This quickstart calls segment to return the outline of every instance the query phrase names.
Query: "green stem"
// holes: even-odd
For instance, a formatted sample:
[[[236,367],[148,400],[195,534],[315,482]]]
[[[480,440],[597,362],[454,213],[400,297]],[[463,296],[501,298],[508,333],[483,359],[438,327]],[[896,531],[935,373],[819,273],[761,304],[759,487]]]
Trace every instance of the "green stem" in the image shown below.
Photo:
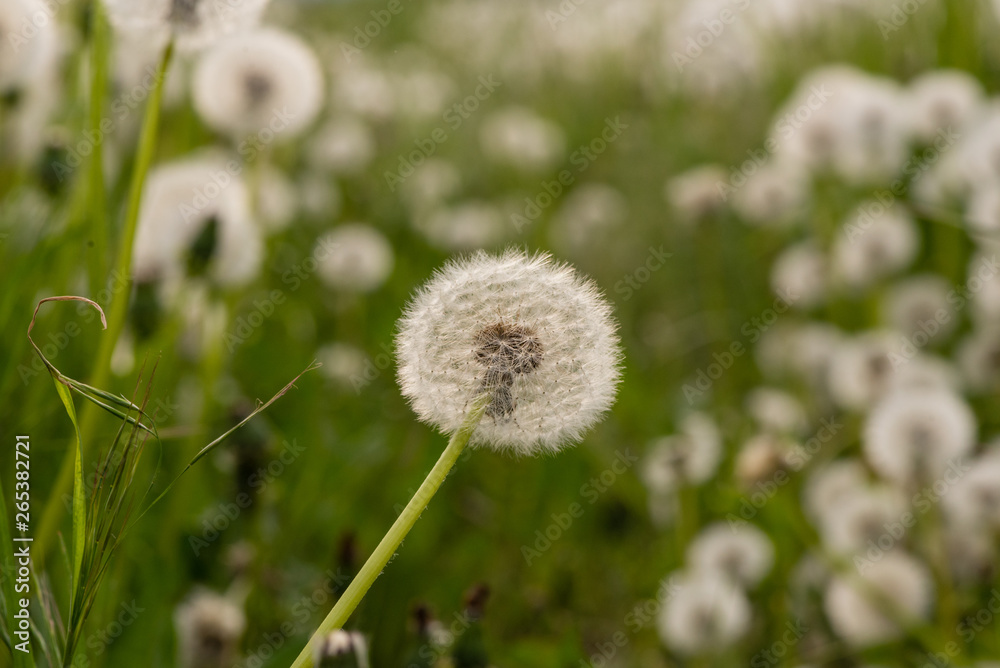
[[[310,668],[313,664],[314,646],[327,634],[343,626],[394,554],[453,467],[480,421],[489,402],[489,394],[484,394],[476,399],[459,429],[452,435],[446,448],[417,491],[333,608],[320,625],[290,668]]]
[[[106,20],[100,2],[94,0],[91,4],[92,18],[91,59],[92,77],[90,95],[89,126],[91,137],[98,138],[94,143],[90,160],[88,186],[88,206],[93,246],[89,252],[90,262],[91,294],[95,295],[99,293],[105,270],[106,252],[108,236],[107,223],[107,207],[104,178],[103,149],[104,134],[101,126],[104,121],[104,100],[107,87],[108,41]]]
[[[130,274],[134,241],[144,184],[155,151],[164,81],[173,51],[171,42],[165,49],[159,67],[155,84],[146,107],[139,145],[132,173],[128,203],[116,265],[117,277],[126,277]],[[36,563],[43,563],[49,543],[56,533],[64,511],[62,497],[68,493],[72,480],[75,450],[66,449],[59,473],[43,513],[38,533],[35,538],[34,549]],[[113,297],[109,310],[107,331],[103,333],[93,369],[90,385],[103,389],[107,384],[110,371],[110,360],[125,323],[131,283],[130,279]],[[84,410],[81,423],[81,448],[86,448],[96,426],[97,409],[89,404]]]

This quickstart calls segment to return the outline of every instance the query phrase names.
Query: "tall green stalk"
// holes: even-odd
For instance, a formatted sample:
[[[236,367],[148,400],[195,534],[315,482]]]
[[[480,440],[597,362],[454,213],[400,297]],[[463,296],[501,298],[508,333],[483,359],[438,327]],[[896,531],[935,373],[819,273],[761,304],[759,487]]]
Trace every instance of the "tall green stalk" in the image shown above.
[[[417,491],[333,608],[320,625],[290,668],[310,668],[313,664],[314,646],[327,634],[343,626],[401,544],[457,461],[482,417],[491,397],[487,394],[479,397],[474,401],[460,428],[452,435],[446,448]]]
[[[92,247],[88,255],[91,294],[98,294],[105,271],[106,253],[109,234],[107,227],[108,216],[104,176],[103,145],[104,138],[102,126],[105,120],[105,96],[107,91],[109,43],[108,26],[101,3],[95,0],[91,5],[91,61],[92,74],[88,126],[91,137],[97,138],[93,143],[88,175],[87,194],[87,206]]]
[[[116,276],[130,276],[133,248],[143,189],[156,147],[163,87],[173,52],[173,44],[169,43],[160,60],[155,83],[146,107],[138,149],[135,159],[129,191],[129,198],[115,265]],[[121,289],[111,296],[107,330],[103,333],[91,376],[90,386],[102,388],[108,384],[111,357],[125,324],[131,284],[130,277]],[[43,563],[47,549],[62,519],[63,509],[62,497],[68,493],[73,477],[74,451],[67,449],[57,478],[44,511],[38,533],[35,538],[35,551],[37,563]],[[92,405],[85,409],[81,422],[82,448],[86,449],[95,429],[98,412]]]

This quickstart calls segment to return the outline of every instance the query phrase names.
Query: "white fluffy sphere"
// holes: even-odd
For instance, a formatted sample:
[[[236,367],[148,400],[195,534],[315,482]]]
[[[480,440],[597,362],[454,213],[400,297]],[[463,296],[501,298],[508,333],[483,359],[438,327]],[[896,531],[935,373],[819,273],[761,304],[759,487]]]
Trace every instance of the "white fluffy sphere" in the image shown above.
[[[620,375],[620,347],[610,307],[591,281],[581,278],[570,266],[554,262],[545,254],[530,256],[513,248],[498,256],[482,252],[448,263],[417,293],[400,320],[397,347],[400,386],[419,418],[450,434],[458,429],[475,397],[488,392],[492,399],[470,442],[527,455],[545,451],[554,452],[582,437],[613,404]]]
[[[296,35],[278,29],[269,28],[250,31],[225,39],[204,54],[199,61],[193,75],[193,99],[195,108],[207,124],[217,130],[239,138],[258,133],[259,144],[265,144],[277,137],[294,136],[313,122],[322,107],[324,96],[324,80],[321,66],[313,50]],[[251,144],[257,151],[261,148]]]

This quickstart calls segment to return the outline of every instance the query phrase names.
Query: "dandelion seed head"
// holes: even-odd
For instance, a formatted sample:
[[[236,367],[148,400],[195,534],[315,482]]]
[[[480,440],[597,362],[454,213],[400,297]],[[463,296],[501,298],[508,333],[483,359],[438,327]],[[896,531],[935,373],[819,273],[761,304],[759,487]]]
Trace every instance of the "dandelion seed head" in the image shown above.
[[[320,239],[315,253],[319,260],[318,275],[328,287],[349,292],[367,293],[378,288],[389,278],[396,259],[390,243],[380,231],[369,225],[361,223],[348,223],[340,225]]]
[[[515,249],[496,256],[482,252],[448,263],[415,295],[400,321],[397,339],[398,375],[401,388],[419,418],[450,434],[460,426],[475,397],[485,393],[490,397],[486,413],[470,442],[524,455],[556,451],[577,440],[604,415],[613,402],[620,374],[620,350],[610,307],[591,282],[578,276],[571,267],[554,262],[546,255],[529,255]]]
[[[117,29],[131,36],[138,36],[156,43],[165,44],[172,37],[180,49],[188,51],[202,49],[225,36],[249,29],[256,25],[270,0],[241,0],[235,3],[230,0],[105,0],[104,4],[111,22]]]
[[[752,524],[744,524],[731,526],[727,523],[716,523],[705,528],[696,536],[687,549],[686,556],[689,566],[708,575],[725,578],[742,587],[752,587],[759,583],[770,571],[774,563],[774,547],[766,534]]]
[[[184,668],[222,668],[232,665],[237,657],[240,639],[245,629],[246,621],[243,610],[227,598],[213,592],[198,589],[177,607],[174,613],[174,623],[177,635],[179,664]]]
[[[238,138],[267,131],[277,138],[295,136],[312,123],[323,105],[324,78],[320,64],[313,50],[296,35],[274,28],[260,28],[229,37],[219,42],[201,56],[194,71],[192,81],[194,106],[206,123],[215,129]]]
[[[968,454],[975,444],[977,423],[973,412],[961,397],[947,390],[938,388],[913,388],[894,391],[881,400],[868,417],[864,426],[862,441],[864,455],[874,469],[885,478],[902,483],[913,481],[930,481],[942,474],[953,461]]]
[[[752,612],[746,596],[740,587],[728,579],[695,571],[677,579],[674,590],[661,609],[658,618],[658,629],[662,640],[671,649],[683,655],[694,655],[716,652],[734,644],[748,631],[752,618]]]
[[[648,489],[654,494],[662,494],[675,491],[677,487],[686,484],[699,484],[711,478],[717,469],[722,452],[722,439],[718,428],[711,417],[703,413],[692,413],[681,419],[679,433],[659,438],[653,442],[643,463],[641,475]]]
[[[832,579],[826,591],[824,602],[824,608],[834,631],[852,646],[863,647],[898,638],[903,630],[848,576],[837,576]],[[914,558],[896,550],[882,555],[880,559],[869,562],[860,576],[866,586],[873,588],[892,605],[904,614],[917,619],[926,618],[933,598],[933,585],[926,567]]]

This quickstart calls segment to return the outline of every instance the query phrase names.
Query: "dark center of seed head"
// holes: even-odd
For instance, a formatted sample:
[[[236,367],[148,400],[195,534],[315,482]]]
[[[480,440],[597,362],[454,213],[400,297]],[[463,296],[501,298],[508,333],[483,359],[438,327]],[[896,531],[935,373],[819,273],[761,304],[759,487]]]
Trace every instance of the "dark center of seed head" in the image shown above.
[[[272,92],[273,87],[270,78],[259,72],[251,71],[244,76],[244,87],[248,103],[251,108],[256,108],[265,102]]]
[[[199,0],[171,0],[168,19],[174,25],[190,28],[196,27],[199,23],[198,10]]]
[[[484,327],[475,337],[476,348],[475,353],[477,361],[486,368],[481,389],[491,394],[491,400],[485,414],[495,417],[506,417],[513,413],[515,407],[512,389],[515,376],[530,373],[540,365],[543,355],[542,347],[534,331],[528,327],[501,322]]]

